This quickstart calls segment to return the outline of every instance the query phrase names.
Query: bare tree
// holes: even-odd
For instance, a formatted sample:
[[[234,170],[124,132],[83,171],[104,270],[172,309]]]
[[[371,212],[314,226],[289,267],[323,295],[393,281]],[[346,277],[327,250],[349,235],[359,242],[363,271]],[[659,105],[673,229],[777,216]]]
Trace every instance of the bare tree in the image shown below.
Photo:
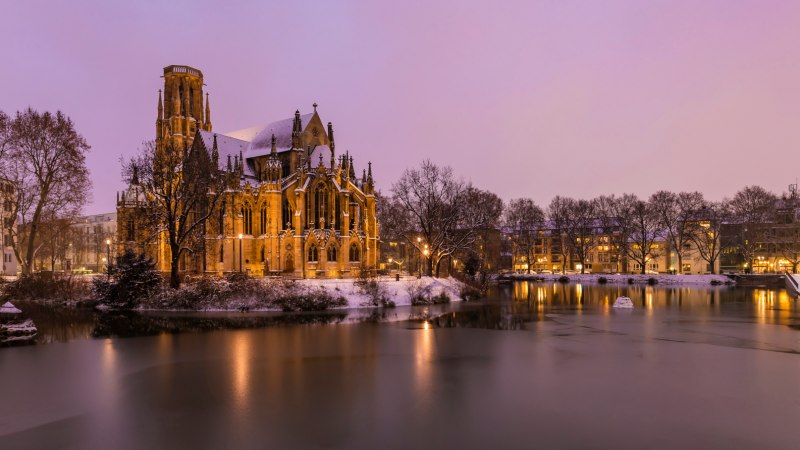
[[[620,220],[624,225],[626,232],[628,242],[625,248],[627,256],[635,262],[639,264],[641,274],[645,274],[647,262],[660,256],[660,249],[657,244],[662,238],[660,234],[658,217],[653,208],[649,203],[638,200],[625,207],[630,209],[625,214],[620,216]]]
[[[56,268],[56,262],[59,261],[63,264],[69,245],[72,240],[73,229],[71,225],[72,220],[64,218],[53,218],[43,223],[42,231],[39,238],[40,242],[40,249],[37,253],[38,257],[43,260],[45,259],[49,262],[50,270],[55,272]]]
[[[731,220],[739,226],[740,234],[736,240],[736,245],[750,267],[752,267],[757,253],[768,239],[768,228],[767,224],[774,221],[775,206],[777,201],[777,196],[759,186],[747,186],[733,196],[728,204],[730,211]]]
[[[726,202],[710,202],[706,201],[701,208],[696,211],[693,216],[687,223],[689,227],[689,237],[700,255],[708,264],[712,273],[717,273],[716,264],[724,248],[724,245],[721,239],[723,224],[729,220],[730,216],[729,208]]]
[[[89,197],[91,183],[85,161],[85,156],[90,147],[75,129],[72,120],[59,111],[55,115],[47,112],[41,114],[29,108],[23,112],[18,112],[13,120],[3,119],[5,129],[0,146],[5,154],[0,163],[0,176],[11,182],[15,190],[11,223],[4,224],[6,233],[11,236],[11,243],[24,275],[31,274],[37,250],[41,244],[38,238],[43,222],[49,218],[70,218],[76,216]]]
[[[418,169],[407,169],[401,177],[392,187],[393,197],[410,217],[409,230],[403,233],[407,239],[426,259],[426,272],[431,275],[435,274],[434,269],[438,269],[442,260],[453,255],[457,252],[471,249],[483,228],[489,226],[489,219],[497,214],[497,210],[502,211],[502,202],[493,194],[489,195],[456,179],[450,167],[440,167],[426,159]],[[421,237],[418,242],[413,236]]]
[[[527,273],[531,273],[531,267],[534,263],[535,257],[535,247],[537,240],[541,239],[541,232],[543,231],[545,218],[544,211],[530,199],[527,198],[511,199],[506,209],[504,216],[504,223],[509,232],[512,243],[512,253],[515,260],[518,252],[522,252],[528,264]]]
[[[678,273],[682,272],[684,258],[691,248],[691,229],[690,222],[693,214],[702,207],[704,202],[703,195],[699,192],[688,192],[674,193],[666,191],[659,191],[652,195],[649,200],[658,218],[660,228],[665,232],[667,240],[671,248],[675,252],[678,261],[677,268]]]
[[[565,210],[567,216],[566,221],[565,233],[571,252],[581,265],[581,273],[585,273],[586,265],[590,254],[595,249],[597,244],[596,237],[596,230],[598,227],[598,222],[596,217],[597,211],[596,205],[593,201],[565,199],[567,206]]]
[[[558,252],[561,259],[561,263],[562,273],[565,273],[568,255],[569,255],[570,247],[566,241],[566,230],[569,224],[569,205],[572,199],[556,196],[551,201],[548,207],[548,214],[551,237],[551,248],[555,245],[554,240],[558,239]]]
[[[458,235],[468,233],[474,234],[472,241],[462,241],[462,246],[453,250],[465,254],[469,260],[475,263],[475,272],[479,274],[481,285],[485,287],[491,272],[497,269],[497,265],[490,264],[490,251],[489,246],[493,242],[491,234],[496,232],[503,213],[504,206],[502,200],[494,193],[468,185],[459,201],[461,205],[460,211],[461,219],[455,234]]]
[[[228,179],[225,173],[220,170],[216,153],[209,155],[206,151],[195,149],[177,149],[169,143],[162,147],[150,141],[144,144],[138,156],[123,164],[123,171],[131,184],[139,185],[145,193],[147,200],[144,210],[146,227],[156,233],[164,233],[170,249],[170,286],[177,289],[180,285],[179,273],[181,256],[187,252],[191,253],[197,251],[196,246],[203,241],[202,231],[206,220],[211,215],[223,193]]]

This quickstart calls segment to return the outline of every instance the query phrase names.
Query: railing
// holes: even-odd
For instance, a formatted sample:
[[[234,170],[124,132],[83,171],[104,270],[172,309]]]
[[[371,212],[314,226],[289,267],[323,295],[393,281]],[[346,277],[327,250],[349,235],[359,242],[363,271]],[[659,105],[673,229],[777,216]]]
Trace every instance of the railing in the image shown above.
[[[164,74],[175,73],[186,73],[192,75],[197,76],[202,78],[202,72],[198,70],[188,66],[172,65],[164,68]]]

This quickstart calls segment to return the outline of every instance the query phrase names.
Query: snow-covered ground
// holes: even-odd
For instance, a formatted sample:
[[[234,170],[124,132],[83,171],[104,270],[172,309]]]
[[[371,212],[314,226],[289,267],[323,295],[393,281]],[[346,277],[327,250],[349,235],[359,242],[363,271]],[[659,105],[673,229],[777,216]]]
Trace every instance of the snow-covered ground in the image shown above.
[[[570,282],[591,283],[598,283],[599,277],[604,277],[609,284],[627,284],[629,279],[633,279],[635,283],[647,283],[650,278],[655,278],[659,284],[670,285],[711,285],[712,281],[721,283],[732,282],[731,278],[721,275],[682,275],[660,274],[648,274],[644,275],[638,274],[566,274]],[[542,279],[545,281],[557,281],[563,274],[511,274],[509,278],[522,280],[529,279]]]
[[[378,277],[377,281],[386,288],[391,300],[398,306],[411,305],[411,291],[424,289],[432,296],[437,296],[444,292],[448,295],[451,301],[461,301],[460,292],[464,286],[461,282],[451,277],[445,278],[421,277],[400,277],[399,282],[393,277]],[[369,297],[360,292],[355,279],[303,279],[295,282],[310,287],[321,287],[327,290],[334,296],[343,296],[348,302],[348,308],[357,308],[369,306]]]

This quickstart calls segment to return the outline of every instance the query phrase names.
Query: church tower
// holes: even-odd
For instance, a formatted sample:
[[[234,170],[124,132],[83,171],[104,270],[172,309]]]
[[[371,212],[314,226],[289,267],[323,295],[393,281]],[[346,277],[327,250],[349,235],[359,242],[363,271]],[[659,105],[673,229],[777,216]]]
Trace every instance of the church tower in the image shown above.
[[[156,144],[160,147],[171,141],[175,148],[190,147],[197,130],[211,131],[210,105],[206,94],[204,106],[203,87],[203,73],[199,70],[188,66],[172,65],[163,69],[164,86],[163,93],[159,90],[158,107],[158,112],[156,124]]]

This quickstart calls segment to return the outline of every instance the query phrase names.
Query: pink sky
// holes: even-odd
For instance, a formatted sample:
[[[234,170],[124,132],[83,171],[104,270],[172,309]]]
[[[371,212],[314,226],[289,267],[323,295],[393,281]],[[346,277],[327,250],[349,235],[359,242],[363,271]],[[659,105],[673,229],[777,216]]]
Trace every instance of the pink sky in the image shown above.
[[[164,65],[183,64],[202,69],[211,99],[214,130],[221,133],[291,116],[295,109],[308,112],[316,101],[323,120],[334,122],[338,149],[351,151],[359,168],[371,159],[379,188],[387,192],[405,168],[426,158],[452,166],[458,174],[506,199],[525,196],[545,205],[555,194],[587,198],[606,193],[634,192],[644,197],[659,189],[702,191],[717,200],[748,184],[758,184],[779,193],[796,180],[800,129],[800,1],[694,1],[398,2],[150,2],[5,2],[0,30],[0,109],[10,113],[28,106],[41,110],[64,110],[93,147],[88,160],[95,186],[87,214],[114,210],[114,191],[121,188],[118,159],[136,152],[141,141],[153,138],[157,94]]]

